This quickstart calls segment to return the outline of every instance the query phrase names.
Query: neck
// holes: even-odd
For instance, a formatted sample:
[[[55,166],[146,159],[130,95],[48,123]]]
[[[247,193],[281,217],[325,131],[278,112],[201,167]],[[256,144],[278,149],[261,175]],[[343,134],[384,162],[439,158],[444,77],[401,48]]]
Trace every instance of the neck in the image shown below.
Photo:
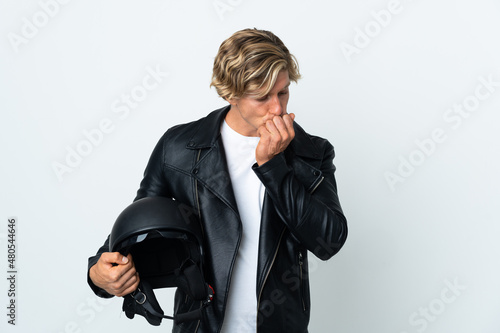
[[[254,137],[258,137],[257,129],[255,128],[244,119],[241,116],[239,112],[233,104],[225,117],[225,120],[229,127],[238,133],[244,136]]]

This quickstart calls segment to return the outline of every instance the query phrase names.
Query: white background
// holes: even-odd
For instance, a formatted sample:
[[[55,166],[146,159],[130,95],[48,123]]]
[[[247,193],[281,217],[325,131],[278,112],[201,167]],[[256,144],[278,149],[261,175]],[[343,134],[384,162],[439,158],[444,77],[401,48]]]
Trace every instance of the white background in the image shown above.
[[[109,1],[1,0],[0,5],[0,150],[0,259],[3,277],[7,275],[7,219],[17,216],[17,299],[16,326],[7,324],[8,282],[0,278],[1,332],[168,332],[172,324],[165,320],[160,328],[150,326],[143,318],[127,319],[121,312],[120,298],[100,304],[86,283],[87,258],[102,244],[119,212],[133,200],[150,153],[163,131],[176,124],[194,120],[225,104],[209,86],[213,59],[221,42],[236,31],[249,26],[274,31],[298,59],[303,79],[291,87],[290,111],[308,132],[328,138],[336,149],[337,178],[340,198],[350,227],[346,246],[327,263],[311,259],[312,313],[310,332],[374,333],[455,332],[499,333],[500,329],[499,205],[500,183],[500,45],[498,41],[500,2],[491,0],[264,1],[260,0],[148,1]],[[154,70],[162,73],[153,90],[141,88],[144,79]],[[168,292],[159,300],[168,314],[173,302]],[[134,107],[127,107],[122,98],[135,93]],[[108,132],[99,137],[95,130],[104,121]],[[86,154],[79,159],[67,156],[78,149]],[[90,144],[84,133],[94,133],[94,144]],[[54,171],[54,165],[65,165],[64,173]]]

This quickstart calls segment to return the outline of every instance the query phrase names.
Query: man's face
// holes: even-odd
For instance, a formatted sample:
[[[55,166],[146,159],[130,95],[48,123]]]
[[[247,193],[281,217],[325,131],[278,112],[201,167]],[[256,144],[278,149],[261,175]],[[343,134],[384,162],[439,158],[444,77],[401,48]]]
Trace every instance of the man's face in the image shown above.
[[[232,107],[226,117],[226,121],[231,128],[237,132],[245,136],[258,136],[257,131],[259,127],[265,124],[267,120],[271,120],[276,116],[282,116],[287,114],[287,105],[289,97],[289,88],[290,82],[287,69],[280,71],[275,84],[266,96],[257,99],[256,94],[247,94],[240,98],[228,100]]]

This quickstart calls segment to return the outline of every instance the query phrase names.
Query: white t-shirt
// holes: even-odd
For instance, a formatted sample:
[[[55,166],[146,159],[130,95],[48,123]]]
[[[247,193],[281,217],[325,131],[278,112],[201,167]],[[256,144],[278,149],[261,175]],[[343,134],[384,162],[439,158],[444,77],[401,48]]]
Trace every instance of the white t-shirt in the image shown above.
[[[261,182],[255,174],[251,167],[256,162],[255,151],[260,138],[244,136],[231,129],[224,120],[221,130],[222,139],[228,164],[229,173],[243,229],[241,241],[232,275],[227,305],[221,333],[237,333],[256,332],[257,301],[256,296],[256,280],[258,249],[262,206],[265,189]]]

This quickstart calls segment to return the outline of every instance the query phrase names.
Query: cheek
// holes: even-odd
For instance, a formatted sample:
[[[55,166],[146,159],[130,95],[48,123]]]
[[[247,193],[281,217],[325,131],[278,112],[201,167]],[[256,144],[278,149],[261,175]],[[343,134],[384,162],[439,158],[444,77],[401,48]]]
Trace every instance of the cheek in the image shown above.
[[[286,96],[281,99],[281,106],[284,111],[286,111],[287,107],[288,99],[289,101],[289,97],[288,95]]]

